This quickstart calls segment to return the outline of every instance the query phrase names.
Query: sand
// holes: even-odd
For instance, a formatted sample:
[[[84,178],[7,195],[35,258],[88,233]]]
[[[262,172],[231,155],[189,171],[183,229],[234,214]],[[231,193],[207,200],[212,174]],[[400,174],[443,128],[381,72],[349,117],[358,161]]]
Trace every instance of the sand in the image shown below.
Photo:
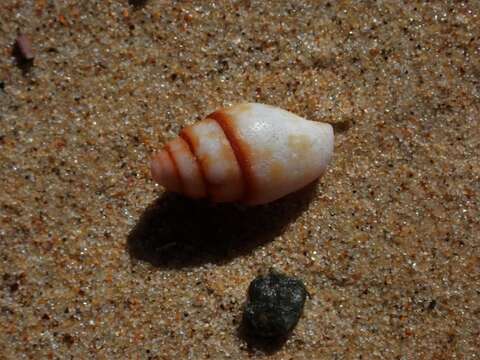
[[[209,359],[269,358],[274,359],[477,359],[480,349],[480,2],[314,1],[148,1],[137,6],[125,0],[93,1],[4,1],[0,3],[0,272],[0,357],[6,359]],[[335,156],[326,174],[313,186],[273,204],[249,209],[235,205],[217,206],[168,194],[153,182],[148,171],[151,154],[180,130],[220,107],[243,101],[260,102],[282,107],[308,119],[336,124]],[[250,281],[271,267],[303,280],[310,294],[298,326],[286,341],[262,341],[242,332],[242,309]],[[35,52],[33,67],[18,66],[11,49],[19,32],[29,35]]]

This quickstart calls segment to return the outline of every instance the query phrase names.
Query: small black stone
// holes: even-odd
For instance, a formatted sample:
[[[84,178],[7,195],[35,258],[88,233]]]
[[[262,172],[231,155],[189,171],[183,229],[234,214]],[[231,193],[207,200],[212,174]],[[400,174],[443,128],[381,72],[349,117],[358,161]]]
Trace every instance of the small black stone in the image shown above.
[[[73,345],[75,341],[72,335],[71,335],[67,333],[63,335],[63,340],[66,345],[71,346]]]
[[[12,293],[15,292],[19,289],[19,285],[16,281],[14,284],[13,282],[10,286],[10,290]]]
[[[251,282],[248,292],[248,300],[246,305],[244,314],[247,324],[255,334],[265,337],[277,337],[287,335],[294,327],[297,323],[302,313],[307,293],[305,287],[301,281],[276,272],[272,272],[265,276],[259,276]]]
[[[144,6],[147,2],[147,0],[128,0],[129,4],[135,7],[140,7]]]

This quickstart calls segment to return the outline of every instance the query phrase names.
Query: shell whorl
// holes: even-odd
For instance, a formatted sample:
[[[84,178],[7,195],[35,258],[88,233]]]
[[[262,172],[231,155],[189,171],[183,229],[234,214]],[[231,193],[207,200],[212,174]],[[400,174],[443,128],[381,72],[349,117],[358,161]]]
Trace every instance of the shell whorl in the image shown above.
[[[247,197],[248,182],[245,178],[245,169],[241,166],[243,157],[237,145],[235,135],[229,128],[229,117],[221,111],[216,111],[198,123],[183,129],[180,133],[179,137],[169,142],[162,151],[155,156],[152,162],[152,172],[156,180],[170,190],[182,193],[193,198],[207,197],[216,202],[241,201]],[[190,170],[178,164],[183,158],[190,158]],[[164,164],[164,151],[168,152],[172,165]],[[180,150],[180,145],[175,145],[179,142],[183,145]],[[195,176],[196,182],[189,178]],[[176,147],[177,151],[172,151],[172,147]],[[176,177],[176,182],[170,179]],[[175,182],[175,187],[170,185]]]
[[[246,202],[248,202],[254,191],[252,168],[252,161],[249,155],[249,146],[241,140],[236,131],[236,127],[229,115],[223,111],[219,110],[208,115],[207,118],[213,119],[220,126],[228,141],[237,162],[243,184],[243,191],[240,199]]]
[[[272,201],[301,188],[317,178],[323,173],[332,155],[333,149],[333,131],[330,125],[306,120],[284,110],[263,104],[240,104],[227,109],[222,109],[212,113],[203,120],[182,130],[179,136],[165,145],[164,149],[155,155],[151,164],[152,174],[155,180],[169,190],[182,193],[193,198],[209,198],[215,202],[225,202],[238,201],[253,205]]]

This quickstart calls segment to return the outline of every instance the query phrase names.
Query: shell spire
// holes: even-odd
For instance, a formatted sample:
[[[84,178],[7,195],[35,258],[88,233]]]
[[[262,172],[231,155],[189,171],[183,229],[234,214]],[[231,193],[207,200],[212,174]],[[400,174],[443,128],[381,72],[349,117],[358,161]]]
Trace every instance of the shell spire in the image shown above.
[[[168,190],[181,193],[193,198],[209,198],[215,202],[241,202],[251,205],[264,204],[278,199],[307,185],[322,175],[333,155],[334,140],[333,127],[329,124],[307,120],[294,114],[276,107],[255,103],[246,103],[215,111],[203,120],[182,130],[179,137],[167,143],[164,148],[153,157],[151,167],[153,179]]]

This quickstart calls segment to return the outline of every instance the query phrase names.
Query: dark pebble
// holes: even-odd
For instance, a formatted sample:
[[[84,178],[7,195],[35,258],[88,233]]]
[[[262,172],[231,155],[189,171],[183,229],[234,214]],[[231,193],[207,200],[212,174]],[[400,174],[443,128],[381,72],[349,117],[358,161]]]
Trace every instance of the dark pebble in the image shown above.
[[[148,0],[129,0],[129,4],[135,7],[141,7],[145,5],[146,5],[147,1]]]
[[[74,340],[73,336],[67,333],[63,335],[63,339],[64,343],[68,345],[68,346],[72,346],[74,344]]]
[[[302,313],[307,293],[305,287],[301,281],[276,272],[272,272],[266,276],[260,276],[253,280],[250,285],[248,291],[248,300],[246,305],[244,314],[246,322],[252,332],[263,337],[278,337],[287,335],[296,325]]]

